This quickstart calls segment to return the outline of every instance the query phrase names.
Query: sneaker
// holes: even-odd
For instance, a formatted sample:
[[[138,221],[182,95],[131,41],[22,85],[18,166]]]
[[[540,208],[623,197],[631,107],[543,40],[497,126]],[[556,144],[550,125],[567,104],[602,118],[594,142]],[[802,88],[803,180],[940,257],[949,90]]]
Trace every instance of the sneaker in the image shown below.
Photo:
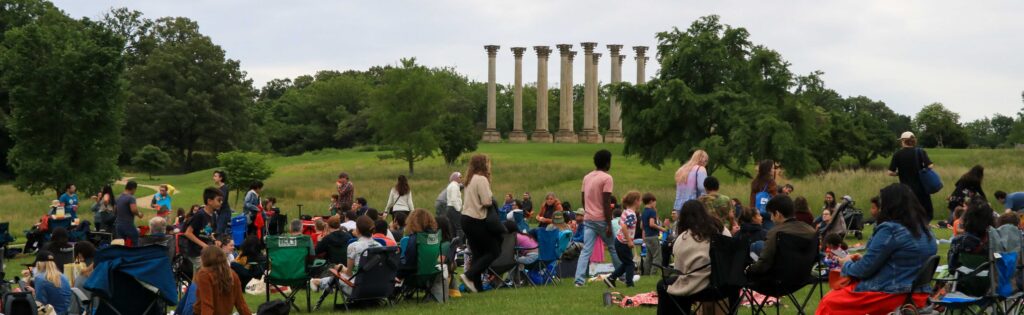
[[[616,282],[613,278],[609,277],[605,277],[603,281],[609,288],[615,288],[616,286]],[[629,284],[626,285],[629,286]]]
[[[449,289],[449,297],[454,298],[458,298],[462,297],[461,293],[459,290],[455,289]]]
[[[459,276],[463,283],[470,292],[477,293],[478,291],[473,282],[469,280],[469,278],[464,274],[460,274]]]
[[[575,282],[575,287],[580,288],[584,287],[584,284],[581,282]]]
[[[315,278],[310,280],[310,289],[314,292],[319,292],[320,290],[320,281],[322,280],[318,279]]]

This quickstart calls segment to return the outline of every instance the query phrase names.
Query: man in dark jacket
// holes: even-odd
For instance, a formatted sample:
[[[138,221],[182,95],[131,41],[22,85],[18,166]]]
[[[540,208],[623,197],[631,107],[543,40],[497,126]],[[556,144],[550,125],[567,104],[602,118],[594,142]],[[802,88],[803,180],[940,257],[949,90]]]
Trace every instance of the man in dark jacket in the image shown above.
[[[315,248],[315,253],[317,257],[325,258],[327,262],[333,265],[346,263],[346,253],[348,244],[352,236],[346,231],[341,230],[340,220],[338,216],[333,216],[327,220],[326,235],[317,244]]]
[[[798,220],[794,217],[795,207],[791,198],[785,195],[781,195],[772,198],[766,206],[766,210],[770,213],[774,222],[782,222],[781,224],[777,224],[767,233],[767,237],[763,251],[756,262],[748,267],[746,273],[749,278],[756,278],[765,274],[771,269],[775,259],[775,253],[777,249],[776,239],[778,233],[783,233],[812,241],[815,239],[815,230],[810,225]]]

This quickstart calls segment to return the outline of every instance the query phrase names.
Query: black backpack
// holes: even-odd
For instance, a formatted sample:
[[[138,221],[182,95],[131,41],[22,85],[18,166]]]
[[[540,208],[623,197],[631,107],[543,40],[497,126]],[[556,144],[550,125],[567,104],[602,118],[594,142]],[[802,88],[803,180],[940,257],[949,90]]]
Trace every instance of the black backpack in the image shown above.
[[[288,315],[291,309],[291,308],[288,302],[280,299],[276,299],[265,303],[259,306],[256,313],[258,315]]]
[[[4,314],[11,315],[36,315],[38,310],[34,298],[31,293],[23,292],[10,292],[5,294],[4,295],[4,309],[3,307]]]

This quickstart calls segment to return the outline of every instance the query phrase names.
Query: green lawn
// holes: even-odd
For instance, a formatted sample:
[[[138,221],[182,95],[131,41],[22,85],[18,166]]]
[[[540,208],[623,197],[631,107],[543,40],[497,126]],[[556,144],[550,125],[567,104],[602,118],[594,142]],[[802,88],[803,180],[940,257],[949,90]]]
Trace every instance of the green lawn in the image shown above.
[[[632,190],[652,192],[661,199],[658,207],[663,217],[668,214],[674,195],[674,165],[658,169],[643,165],[636,159],[621,157],[622,146],[611,144],[592,145],[528,144],[481,144],[478,151],[490,155],[493,161],[493,188],[496,195],[512,193],[518,198],[525,191],[531,192],[538,204],[546,192],[552,192],[579,207],[580,178],[593,168],[591,157],[597,149],[606,148],[615,153],[611,173],[616,179],[615,192],[620,195]],[[298,205],[303,204],[303,214],[326,214],[330,196],[335,190],[334,182],[340,171],[348,172],[356,186],[356,195],[366,197],[373,208],[383,208],[387,194],[397,175],[407,173],[406,165],[403,161],[377,159],[380,152],[365,152],[358,150],[326,150],[289,157],[276,157],[269,160],[276,172],[267,182],[263,197],[277,196],[282,210],[294,219],[298,213]],[[571,284],[565,283],[556,288],[523,289],[467,296],[444,306],[409,303],[379,312],[408,313],[462,311],[480,313],[498,310],[519,313],[548,310],[572,313],[595,312],[652,312],[651,309],[632,310],[606,309],[601,304],[603,285],[591,285],[582,289],[571,288]],[[990,197],[996,190],[1019,191],[1024,172],[1019,150],[951,150],[933,149],[928,151],[946,185],[944,190],[932,196],[938,219],[946,216],[944,199],[956,178],[977,162],[988,167],[985,187]],[[825,192],[834,191],[839,195],[852,195],[862,209],[868,206],[867,200],[886,185],[897,181],[895,177],[886,176],[883,170],[888,164],[887,158],[871,162],[869,171],[839,171],[792,180],[779,180],[796,186],[795,196],[807,196],[812,205],[812,211],[817,212]],[[0,222],[11,222],[13,234],[23,240],[20,231],[25,230],[43,214],[50,199],[43,196],[31,196],[18,192],[8,184],[0,185]],[[437,193],[445,187],[448,175],[452,171],[465,171],[465,155],[456,166],[446,166],[440,158],[433,158],[417,163],[415,176],[410,179],[416,206],[431,209]],[[202,189],[212,184],[212,169],[187,174],[159,176],[159,180],[150,181],[139,175],[143,184],[170,183],[182,191],[174,196],[174,207],[185,207],[200,203]],[[749,179],[730,177],[723,171],[715,174],[723,181],[722,193],[746,201],[749,193]],[[653,290],[655,279],[645,277],[634,290],[620,290],[627,294]],[[239,193],[233,193],[230,200],[235,209],[241,208]],[[263,298],[250,297],[250,305],[255,307]],[[939,237],[948,238],[948,230],[936,230]],[[93,203],[83,197],[82,209],[86,209]],[[18,267],[11,261],[7,266],[8,271]],[[947,247],[943,243],[939,252],[944,254]],[[91,213],[85,210],[84,217],[91,218]],[[139,196],[153,193],[140,191]]]

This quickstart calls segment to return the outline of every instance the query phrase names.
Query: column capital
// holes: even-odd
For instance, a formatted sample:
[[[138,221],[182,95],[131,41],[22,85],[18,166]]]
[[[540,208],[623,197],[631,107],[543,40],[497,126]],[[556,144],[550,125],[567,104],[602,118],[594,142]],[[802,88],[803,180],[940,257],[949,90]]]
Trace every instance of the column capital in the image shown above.
[[[623,47],[623,45],[619,44],[610,44],[606,46],[610,51],[611,55],[611,56],[615,56],[619,54],[620,51]]]
[[[601,53],[594,53],[592,54],[593,64],[597,65],[598,63],[598,61],[602,55]]]
[[[584,54],[588,54],[592,53],[597,44],[596,42],[582,42],[581,45],[584,49]]]
[[[577,54],[579,52],[575,51],[569,51],[568,54],[568,60],[571,61],[572,61]]]
[[[551,50],[549,46],[533,46],[534,50],[535,50],[538,57],[546,59],[550,54]]]
[[[636,58],[642,58],[644,57],[647,50],[648,50],[648,46],[634,46],[632,47],[636,54]]]
[[[623,60],[628,56],[623,54],[622,55],[618,55],[618,60],[620,63],[621,64]]]
[[[562,55],[566,55],[570,52],[573,45],[571,44],[559,44],[555,46],[560,52]]]
[[[523,54],[527,48],[525,47],[512,47],[511,50],[516,58],[520,58],[524,55]]]
[[[484,47],[487,52],[489,56],[496,56],[497,53],[500,48],[500,46],[498,45],[485,45]]]

